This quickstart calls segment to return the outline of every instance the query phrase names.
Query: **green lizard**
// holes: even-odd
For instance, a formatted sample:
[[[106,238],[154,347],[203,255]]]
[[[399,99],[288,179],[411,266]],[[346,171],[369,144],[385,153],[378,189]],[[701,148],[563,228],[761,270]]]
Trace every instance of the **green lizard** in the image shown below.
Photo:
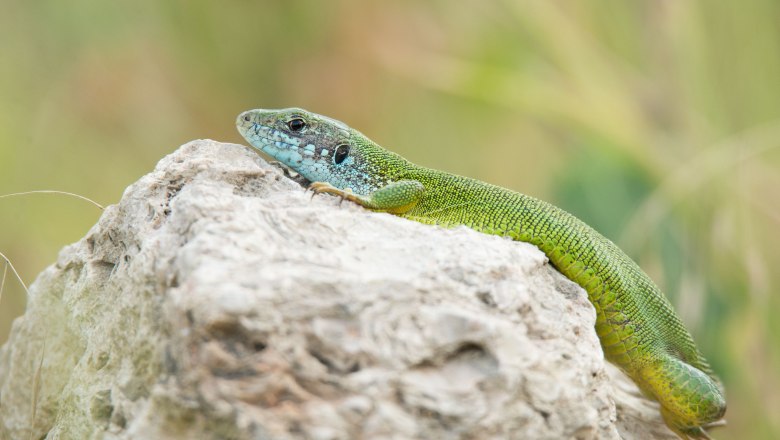
[[[484,233],[506,236],[536,245],[559,271],[585,289],[597,313],[596,330],[606,358],[627,373],[644,393],[660,402],[662,415],[668,426],[683,438],[709,438],[704,429],[721,424],[726,407],[722,386],[662,292],[638,266],[612,242],[572,215],[546,202],[484,182],[415,165],[396,154],[382,148],[359,132],[338,121],[299,108],[278,110],[251,110],[238,115],[237,128],[252,146],[270,155],[312,182],[310,188],[316,193],[335,194],[371,210],[387,212],[420,222],[448,227],[464,225]]]

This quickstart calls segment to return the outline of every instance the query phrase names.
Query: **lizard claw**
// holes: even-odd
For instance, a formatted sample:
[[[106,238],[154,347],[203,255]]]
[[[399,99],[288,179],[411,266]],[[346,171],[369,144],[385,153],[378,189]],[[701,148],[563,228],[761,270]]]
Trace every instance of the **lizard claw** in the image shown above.
[[[306,191],[312,190],[312,200],[315,195],[322,193],[329,193],[338,195],[339,190],[334,187],[326,182],[312,182],[306,189]]]
[[[312,199],[316,194],[325,193],[330,194],[336,196],[340,198],[339,205],[340,207],[345,199],[350,200],[354,199],[354,195],[351,189],[341,190],[326,182],[314,182],[306,189],[312,191]]]

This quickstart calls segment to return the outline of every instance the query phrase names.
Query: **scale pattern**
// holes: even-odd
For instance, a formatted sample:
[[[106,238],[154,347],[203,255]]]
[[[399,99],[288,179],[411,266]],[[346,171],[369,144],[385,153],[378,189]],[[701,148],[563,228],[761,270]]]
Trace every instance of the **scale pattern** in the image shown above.
[[[255,147],[273,156],[311,181],[330,184],[315,184],[315,191],[337,194],[373,210],[390,212],[415,221],[449,227],[464,225],[484,233],[503,236],[537,245],[561,273],[584,288],[597,313],[596,331],[607,359],[627,373],[645,393],[659,401],[666,423],[683,438],[707,438],[703,427],[722,418],[726,407],[722,386],[663,293],[637,265],[612,242],[572,215],[541,200],[477,180],[414,165],[396,154],[382,148],[360,133],[337,121],[299,109],[251,110],[238,116],[237,125],[240,132]],[[338,164],[331,153],[340,145],[349,145],[349,156]],[[304,119],[306,127],[297,134],[287,127],[292,119]]]

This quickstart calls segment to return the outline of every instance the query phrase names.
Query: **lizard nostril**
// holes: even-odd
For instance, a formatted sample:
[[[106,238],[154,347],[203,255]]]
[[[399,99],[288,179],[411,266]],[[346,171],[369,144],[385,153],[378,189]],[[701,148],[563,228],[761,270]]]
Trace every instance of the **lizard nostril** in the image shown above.
[[[245,115],[243,118],[244,121],[248,122],[250,121],[250,117],[249,115]]]

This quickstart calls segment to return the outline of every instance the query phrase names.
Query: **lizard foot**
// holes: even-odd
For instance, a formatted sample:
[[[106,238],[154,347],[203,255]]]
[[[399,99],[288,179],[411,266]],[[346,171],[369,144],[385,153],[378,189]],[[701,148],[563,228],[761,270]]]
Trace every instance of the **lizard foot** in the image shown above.
[[[353,193],[351,189],[342,190],[337,188],[326,182],[312,182],[307,189],[312,191],[312,199],[315,195],[324,193],[337,196],[341,199],[339,203],[341,205],[345,199],[360,204],[362,204],[358,196]]]

